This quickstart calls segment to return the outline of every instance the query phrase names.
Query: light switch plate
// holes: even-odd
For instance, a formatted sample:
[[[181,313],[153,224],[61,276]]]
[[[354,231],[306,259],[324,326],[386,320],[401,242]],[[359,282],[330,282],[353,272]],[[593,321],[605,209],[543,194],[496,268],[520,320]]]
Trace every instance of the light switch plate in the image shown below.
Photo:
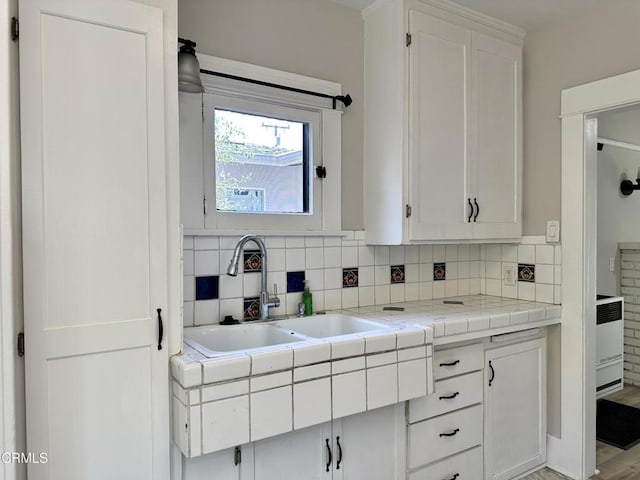
[[[516,278],[515,265],[505,264],[503,267],[503,279],[504,285],[509,286],[515,286],[516,282]]]
[[[551,221],[547,221],[546,230],[546,243],[560,243],[560,222],[557,220],[553,220]]]

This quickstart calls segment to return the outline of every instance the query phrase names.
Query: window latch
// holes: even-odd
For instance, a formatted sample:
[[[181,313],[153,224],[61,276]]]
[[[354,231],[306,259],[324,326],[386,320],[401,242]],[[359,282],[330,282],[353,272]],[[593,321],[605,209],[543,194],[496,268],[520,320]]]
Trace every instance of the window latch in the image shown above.
[[[317,178],[322,179],[326,178],[326,167],[325,167],[321,165],[316,167],[316,174]]]

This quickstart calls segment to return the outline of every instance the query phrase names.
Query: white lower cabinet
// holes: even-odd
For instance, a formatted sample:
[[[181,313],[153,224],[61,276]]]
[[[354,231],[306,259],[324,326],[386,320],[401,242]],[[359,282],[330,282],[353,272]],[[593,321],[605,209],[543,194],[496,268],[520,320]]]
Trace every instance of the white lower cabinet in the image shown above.
[[[408,474],[407,480],[482,480],[483,476],[483,472],[481,467],[483,463],[483,450],[481,445],[471,449],[437,462]]]
[[[545,337],[491,349],[486,351],[485,412],[485,480],[505,480],[510,479],[544,464],[546,460],[546,344]]]
[[[253,468],[246,468],[242,470],[241,480],[283,480],[287,479],[306,480],[400,480],[405,466],[400,465],[399,446],[404,438],[404,405],[397,404],[392,406],[378,409],[259,441],[243,447],[243,464],[252,463]],[[248,455],[253,455],[253,459],[247,459]]]

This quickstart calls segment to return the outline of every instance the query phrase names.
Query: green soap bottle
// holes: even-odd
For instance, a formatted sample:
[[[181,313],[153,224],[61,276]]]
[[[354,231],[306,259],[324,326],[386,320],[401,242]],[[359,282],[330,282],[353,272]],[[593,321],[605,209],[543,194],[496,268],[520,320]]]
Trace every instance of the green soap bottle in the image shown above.
[[[304,305],[304,312],[305,316],[313,315],[312,295],[309,289],[308,282],[306,279],[304,282],[304,291],[302,295],[302,302]]]

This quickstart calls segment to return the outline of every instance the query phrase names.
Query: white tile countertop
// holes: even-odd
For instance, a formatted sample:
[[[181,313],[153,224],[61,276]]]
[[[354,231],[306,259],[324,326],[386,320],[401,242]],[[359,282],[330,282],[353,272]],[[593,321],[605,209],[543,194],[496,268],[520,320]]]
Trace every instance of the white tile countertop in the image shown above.
[[[386,323],[392,323],[399,328],[392,332],[399,349],[421,344],[441,345],[560,323],[561,306],[485,295],[474,295],[347,309],[336,312]],[[379,347],[386,348],[385,338],[389,335],[389,331],[347,335],[343,338],[316,339],[280,347],[276,346],[249,354],[242,352],[229,353],[215,358],[209,358],[185,344],[182,353],[171,358],[172,375],[184,388],[188,388],[257,374],[280,370],[286,366],[291,367],[335,358],[339,351],[341,357],[373,352]]]

